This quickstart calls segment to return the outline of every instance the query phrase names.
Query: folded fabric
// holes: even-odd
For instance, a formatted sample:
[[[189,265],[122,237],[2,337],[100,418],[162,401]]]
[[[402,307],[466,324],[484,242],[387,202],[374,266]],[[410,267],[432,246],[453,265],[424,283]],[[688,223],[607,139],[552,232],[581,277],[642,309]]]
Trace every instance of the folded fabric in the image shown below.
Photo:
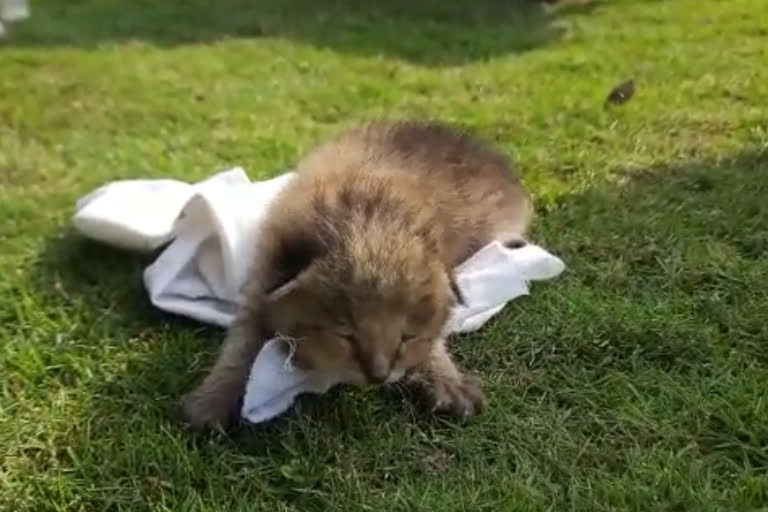
[[[258,249],[259,226],[272,200],[296,175],[290,172],[268,180],[251,182],[242,168],[233,168],[195,184],[172,180],[126,180],[109,183],[79,200],[73,220],[76,229],[85,236],[113,246],[138,251],[152,251],[170,242],[144,273],[144,283],[153,304],[161,309],[208,323],[226,327],[232,322],[242,298],[240,292],[246,278],[247,264]],[[551,279],[564,270],[563,261],[532,243],[513,250],[494,240],[455,269],[457,282],[466,303],[454,309],[448,327],[452,333],[477,330],[514,298],[528,294],[529,281]],[[252,422],[265,421],[287,410],[300,393],[324,393],[334,385],[344,382],[344,376],[299,370],[291,365],[290,344],[280,338],[267,341],[252,367],[242,410],[243,417]]]

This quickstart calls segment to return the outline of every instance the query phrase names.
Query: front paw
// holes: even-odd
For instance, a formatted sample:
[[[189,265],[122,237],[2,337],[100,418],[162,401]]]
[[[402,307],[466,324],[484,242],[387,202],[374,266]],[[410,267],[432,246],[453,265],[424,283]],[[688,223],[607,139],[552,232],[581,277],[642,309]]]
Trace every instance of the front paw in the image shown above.
[[[202,389],[198,389],[188,394],[183,396],[181,402],[181,410],[184,421],[192,428],[196,430],[210,429],[215,430],[224,430],[231,426],[237,417],[237,404],[230,399],[221,397],[214,393]]]
[[[481,380],[473,375],[461,374],[457,377],[449,379],[437,379],[429,381],[423,387],[433,412],[446,413],[461,417],[466,417],[478,414],[484,405],[484,397],[481,387]]]

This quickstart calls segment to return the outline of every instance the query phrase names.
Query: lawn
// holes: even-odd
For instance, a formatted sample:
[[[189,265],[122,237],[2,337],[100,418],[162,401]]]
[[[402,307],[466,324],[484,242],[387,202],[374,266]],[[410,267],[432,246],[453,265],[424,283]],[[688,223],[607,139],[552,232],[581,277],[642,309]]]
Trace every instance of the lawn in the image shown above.
[[[748,511],[768,508],[768,71],[768,4],[751,0],[596,0],[556,4],[506,1],[219,0],[39,0],[0,48],[0,506],[2,511],[468,511]],[[462,422],[430,418],[395,391],[338,389],[325,396],[302,399],[295,410],[273,423],[221,435],[188,433],[177,419],[177,398],[199,380],[223,332],[160,313],[149,305],[139,277],[149,259],[83,241],[69,227],[75,199],[110,179],[164,175],[193,181],[230,166],[243,165],[254,179],[288,169],[308,147],[355,121],[383,116],[433,117],[461,124],[513,153],[539,212],[532,237],[566,260],[568,271],[556,281],[538,284],[530,297],[516,301],[482,331],[453,341],[459,361],[485,378],[489,405],[481,415]],[[637,94],[625,105],[604,107],[607,92],[626,78],[636,79]]]

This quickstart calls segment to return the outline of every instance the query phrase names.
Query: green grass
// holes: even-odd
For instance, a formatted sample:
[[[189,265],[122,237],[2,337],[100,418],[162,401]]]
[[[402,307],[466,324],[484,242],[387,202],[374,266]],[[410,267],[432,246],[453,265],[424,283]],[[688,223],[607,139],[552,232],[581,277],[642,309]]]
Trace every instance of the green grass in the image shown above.
[[[545,8],[538,4],[491,0],[464,3],[437,1],[181,0],[37,0],[30,20],[14,27],[13,39],[0,44],[0,511],[321,511],[755,510],[768,508],[768,217],[768,5],[750,0],[597,0]],[[539,207],[535,238],[566,260],[569,271],[556,282],[537,285],[532,296],[515,302],[480,333],[455,340],[459,360],[484,376],[490,404],[482,415],[461,423],[428,418],[395,393],[339,389],[324,397],[303,399],[296,410],[272,424],[225,435],[189,435],[175,418],[177,398],[200,378],[223,333],[165,315],[149,306],[139,276],[149,260],[82,241],[68,227],[75,199],[109,179],[165,175],[194,181],[226,166],[243,165],[255,179],[287,169],[308,147],[352,122],[379,116],[433,117],[463,124],[514,154]],[[613,86],[627,77],[637,78],[637,95],[624,106],[605,109],[601,102]]]

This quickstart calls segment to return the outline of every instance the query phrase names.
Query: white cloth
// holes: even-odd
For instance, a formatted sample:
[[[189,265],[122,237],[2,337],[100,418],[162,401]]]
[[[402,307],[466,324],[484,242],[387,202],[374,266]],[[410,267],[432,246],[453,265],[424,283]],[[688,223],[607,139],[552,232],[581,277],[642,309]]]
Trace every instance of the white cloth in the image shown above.
[[[204,322],[226,327],[233,321],[241,298],[240,291],[246,277],[247,265],[258,248],[259,225],[272,199],[296,174],[289,172],[269,180],[251,182],[242,168],[233,168],[195,184],[172,180],[126,180],[109,183],[78,200],[73,220],[75,228],[83,235],[110,245],[136,251],[149,252],[171,242],[144,272],[144,282],[152,302],[158,308]],[[560,274],[566,266],[559,258],[532,243],[517,249],[509,249],[499,242],[491,242],[456,268],[456,279],[466,304],[455,307],[447,329],[452,332],[466,332],[476,330],[502,309],[507,302],[529,292],[528,281],[550,279]],[[297,395],[304,393],[322,393],[345,380],[343,376],[301,371],[290,364],[290,346],[280,338],[267,341],[253,364],[245,395],[242,415],[251,422],[265,421],[287,410]]]
[[[6,34],[5,24],[19,21],[28,18],[30,14],[28,2],[27,0],[0,0],[0,37],[4,37]]]
[[[28,2],[27,0],[0,0],[0,19],[6,22],[16,22],[28,18],[30,14]]]

